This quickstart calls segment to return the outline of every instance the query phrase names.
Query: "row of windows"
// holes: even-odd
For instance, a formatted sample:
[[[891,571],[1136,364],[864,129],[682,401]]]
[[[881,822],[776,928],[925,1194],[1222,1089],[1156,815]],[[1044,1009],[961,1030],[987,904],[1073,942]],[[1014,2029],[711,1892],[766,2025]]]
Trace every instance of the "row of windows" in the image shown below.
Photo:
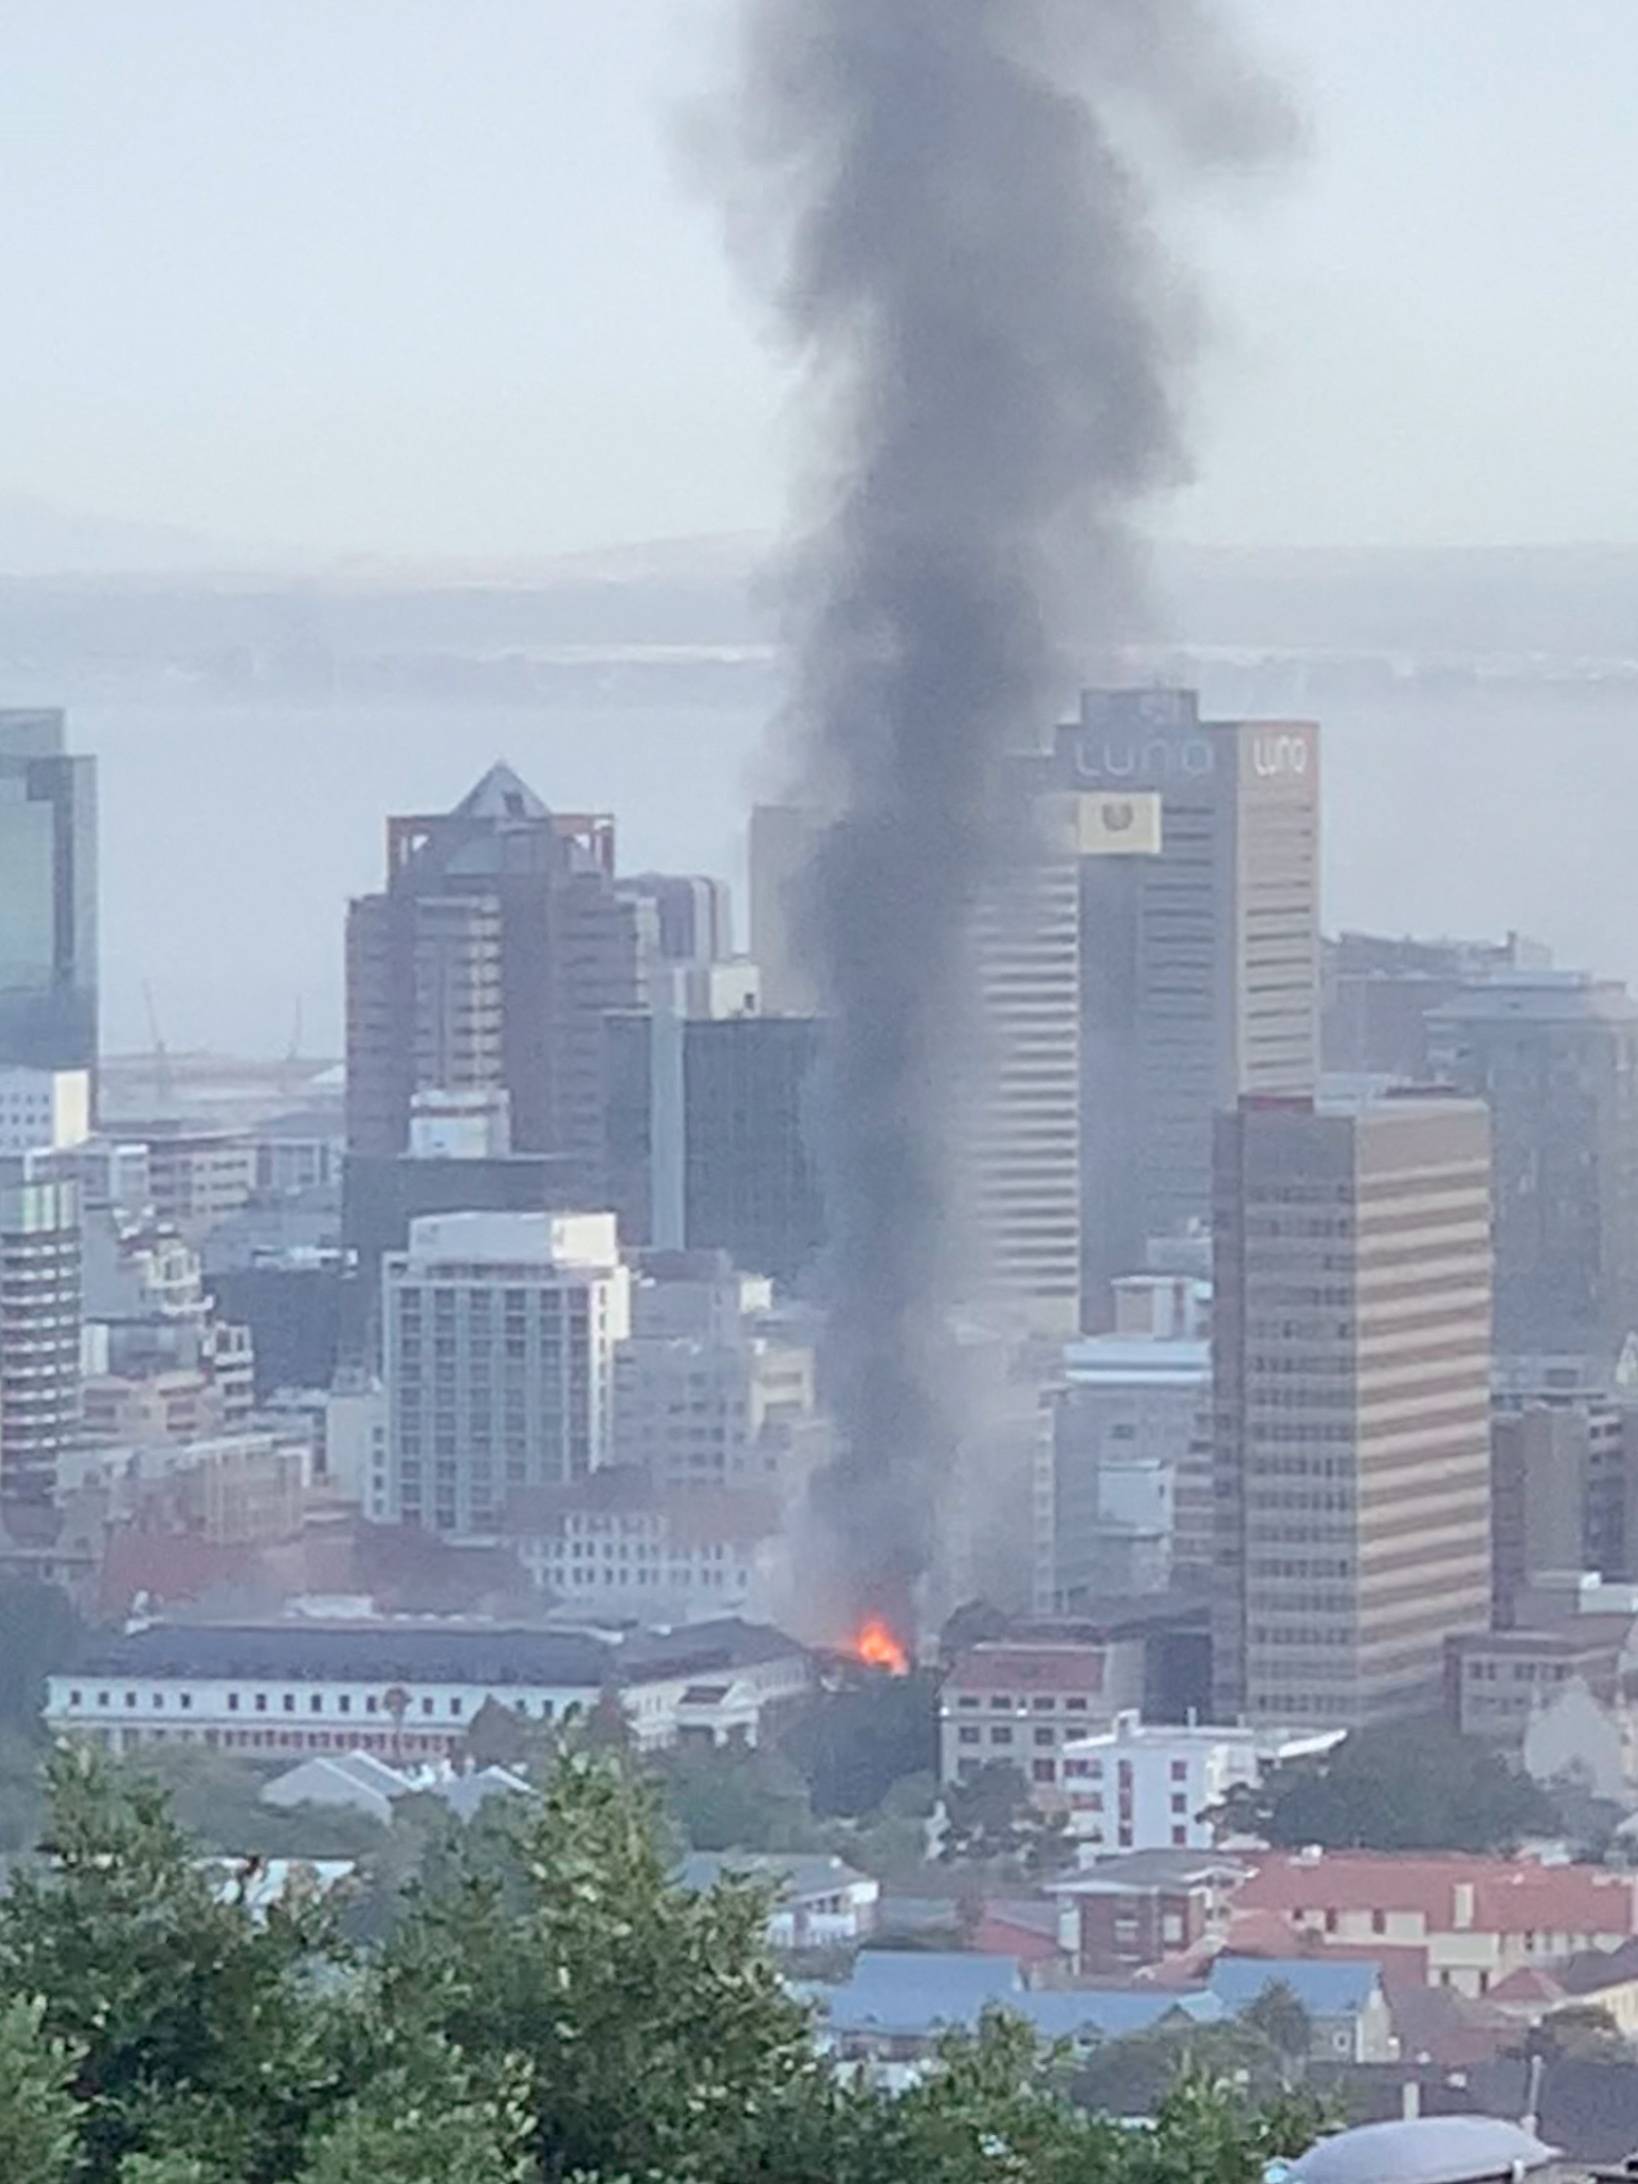
[[[246,1694],[230,1690],[222,1701],[228,1713],[247,1711],[262,1714],[277,1711],[292,1715],[300,1710],[298,1694],[290,1691],[274,1694],[262,1691]],[[305,1710],[312,1714],[332,1712],[345,1716],[354,1713],[354,1694],[307,1693]],[[195,1710],[195,1694],[154,1689],[147,1696],[150,1711],[164,1711],[174,1703],[175,1710],[186,1714]],[[383,1694],[363,1694],[359,1711],[368,1716],[392,1712]],[[423,1695],[418,1702],[406,1698],[406,1709],[429,1719],[440,1712],[439,1700]],[[112,1688],[95,1689],[95,1710],[112,1711],[117,1703]],[[441,1710],[450,1719],[461,1719],[466,1704],[461,1696],[451,1696],[444,1701]],[[141,1708],[141,1695],[137,1689],[125,1688],[120,1701],[127,1712]],[[85,1687],[70,1687],[69,1706],[76,1709],[89,1705]],[[541,1719],[552,1718],[553,1701],[540,1702]],[[517,1702],[516,1711],[526,1711],[526,1702]]]
[[[1011,1746],[1014,1741],[1014,1732],[1011,1726],[995,1725],[989,1728],[989,1741],[992,1746]],[[980,1744],[985,1732],[979,1725],[962,1725],[958,1732],[958,1743],[967,1746]],[[1057,1740],[1056,1731],[1050,1728],[1038,1728],[1033,1733],[1033,1741],[1037,1747],[1054,1748]]]
[[[990,1693],[987,1704],[993,1710],[1025,1709],[1025,1700],[1002,1693]],[[1059,1702],[1052,1696],[1035,1695],[1028,1702],[1028,1710],[1039,1713],[1054,1712]],[[1083,1713],[1089,1710],[1089,1701],[1084,1697],[1073,1696],[1065,1698],[1063,1704],[1066,1711]],[[977,1710],[984,1702],[977,1694],[961,1694],[956,1701],[961,1710]]]

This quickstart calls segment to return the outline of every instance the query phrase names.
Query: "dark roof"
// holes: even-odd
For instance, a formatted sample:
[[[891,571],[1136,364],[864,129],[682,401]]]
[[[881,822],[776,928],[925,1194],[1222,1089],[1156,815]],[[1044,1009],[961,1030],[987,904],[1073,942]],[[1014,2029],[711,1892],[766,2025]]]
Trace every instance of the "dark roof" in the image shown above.
[[[623,1643],[621,1656],[627,1675],[701,1674],[754,1666],[804,1653],[805,1648],[777,1628],[732,1618],[722,1618],[669,1629],[633,1632]]]
[[[1621,2162],[1638,2147],[1638,2065],[1549,2057],[1543,2074],[1539,2104],[1540,2133],[1577,2162]],[[1528,2064],[1510,2056],[1468,2073],[1470,2086],[1481,2107],[1491,2113],[1518,2115],[1528,2103]]]
[[[79,1664],[81,1674],[311,1681],[456,1682],[503,1688],[512,1685],[561,1685],[599,1690],[610,1677],[627,1684],[745,1666],[800,1652],[795,1643],[769,1628],[726,1620],[664,1632],[638,1632],[617,1641],[582,1630],[515,1628],[491,1624],[159,1624],[96,1643]]]
[[[1580,1953],[1555,1969],[1555,1976],[1564,1992],[1570,1995],[1592,1994],[1638,1978],[1638,1939],[1634,1939],[1611,1951],[1590,1950]]]

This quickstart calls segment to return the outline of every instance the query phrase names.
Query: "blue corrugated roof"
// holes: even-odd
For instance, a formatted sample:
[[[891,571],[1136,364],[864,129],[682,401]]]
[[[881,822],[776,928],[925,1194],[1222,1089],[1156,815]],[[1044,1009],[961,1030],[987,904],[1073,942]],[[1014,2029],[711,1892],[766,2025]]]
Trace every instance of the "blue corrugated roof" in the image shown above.
[[[1373,1960],[1337,1959],[1270,1960],[1220,1956],[1210,1971],[1208,1987],[1233,2013],[1252,2005],[1271,1985],[1281,1984],[1289,1988],[1312,2017],[1334,2017],[1363,2010],[1381,1979],[1381,1966]]]
[[[1216,2022],[1228,2014],[1222,2000],[1209,1994],[1179,1995],[1156,1989],[1027,1990],[1023,1987],[1019,1959],[956,1952],[864,1951],[858,1957],[851,1978],[842,1984],[807,1988],[832,2031],[930,2037],[940,2030],[975,2026],[987,2007],[1004,2007],[1030,2020],[1045,2039],[1085,2037],[1116,2038],[1144,2030],[1176,2011],[1198,2022]]]

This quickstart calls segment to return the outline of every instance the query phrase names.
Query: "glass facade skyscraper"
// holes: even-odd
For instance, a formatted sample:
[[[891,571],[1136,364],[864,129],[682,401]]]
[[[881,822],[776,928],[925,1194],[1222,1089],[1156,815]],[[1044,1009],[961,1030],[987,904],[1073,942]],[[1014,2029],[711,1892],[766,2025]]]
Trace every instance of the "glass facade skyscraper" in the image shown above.
[[[94,1069],[97,1049],[97,864],[96,761],[67,752],[64,714],[54,710],[0,710],[0,1066],[70,1071]]]

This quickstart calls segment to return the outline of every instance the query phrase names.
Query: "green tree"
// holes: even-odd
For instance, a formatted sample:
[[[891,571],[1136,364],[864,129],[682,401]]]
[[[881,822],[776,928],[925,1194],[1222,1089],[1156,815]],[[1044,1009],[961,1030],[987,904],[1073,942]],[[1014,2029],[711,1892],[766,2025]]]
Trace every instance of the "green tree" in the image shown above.
[[[1341,2117],[1306,2092],[1282,2092],[1262,2101],[1248,2100],[1243,2091],[1227,2089],[1211,2070],[1188,2065],[1158,2105],[1154,2131],[1134,2134],[1121,2184],[1259,2184],[1270,2161],[1301,2156],[1323,2132],[1341,2128]]]
[[[1153,2131],[1122,2130],[1067,2098],[1063,2059],[1040,2051],[1027,2025],[999,2016],[946,2047],[938,2068],[902,2099],[847,2081],[817,2056],[807,2015],[783,1989],[764,1944],[768,1892],[736,1881],[701,1897],[671,1887],[653,1787],[614,1755],[574,1752],[560,1764],[539,1804],[486,1812],[428,1858],[407,1915],[377,1959],[348,1959],[315,1908],[258,1922],[211,1894],[160,1790],[81,1752],[55,1760],[49,1876],[23,1878],[0,1907],[0,1994],[45,1997],[0,2005],[0,2176],[41,2184],[566,2184],[571,2177],[832,2184],[1255,2184],[1270,2153],[1300,2151],[1314,2115],[1281,2096],[1261,2107],[1242,2090],[1240,2060],[1200,2039],[1175,2052],[1197,2074],[1159,2089]]]
[[[1312,2051],[1313,2025],[1310,2015],[1288,1982],[1272,1979],[1240,2014],[1240,2021],[1258,2031],[1293,2070],[1298,2070],[1307,2063]]]
[[[156,1785],[128,1779],[81,1747],[52,1756],[51,1870],[18,1873],[0,1905],[0,1993],[44,1996],[43,2035],[77,2055],[73,2090],[80,2101],[86,2164],[92,2178],[113,2177],[127,2153],[191,2154],[247,2184],[286,2184],[315,2103],[326,2097],[331,2077],[322,2030],[299,1982],[303,1967],[324,1953],[312,1907],[256,1925],[239,1906],[218,1902]]]
[[[596,1701],[588,1708],[573,1708],[565,1717],[563,1743],[576,1750],[630,1757],[636,1751],[636,1738],[631,1716],[617,1684],[611,1681],[603,1686]]]
[[[37,1840],[45,1809],[44,1754],[40,1741],[20,1730],[0,1728],[0,1852],[14,1853],[30,1849]]]
[[[47,2031],[45,2002],[15,1998],[0,2005],[0,2177],[18,2179],[20,2184],[67,2184],[77,2167],[79,2113],[70,2085],[79,2063],[77,2051]]]
[[[837,1688],[819,1691],[794,1710],[778,1739],[781,1749],[807,1781],[813,1812],[820,1817],[858,1817],[879,1810],[895,1784],[907,1777],[937,1772],[938,1678],[921,1670],[902,1677],[859,1670]]]
[[[1132,2116],[1155,2115],[1172,2088],[1191,2078],[1233,2088],[1253,2101],[1272,2100],[1285,2093],[1291,2073],[1287,2059],[1261,2030],[1241,2019],[1200,2025],[1180,2012],[1140,2033],[1106,2042],[1076,2064],[1070,2084],[1076,2101],[1093,2110]]]
[[[319,2129],[298,2184],[468,2184],[528,2184],[534,2173],[528,2145],[530,2127],[524,2068],[513,2058],[492,2059],[475,2075],[447,2039],[417,2023],[394,2028],[370,2016],[358,2056],[370,2065],[357,2087]]]
[[[0,1725],[39,1739],[47,1676],[70,1669],[83,1641],[84,1627],[68,1596],[57,1586],[30,1579],[0,1579]]]
[[[465,1756],[477,1768],[497,1766],[513,1769],[523,1769],[537,1756],[536,1741],[538,1730],[515,1708],[504,1705],[492,1696],[487,1696],[468,1726],[464,1741]]]
[[[1550,2013],[1531,2036],[1538,2050],[1568,2060],[1630,2065],[1634,2052],[1608,2009],[1600,2005],[1580,2003]]]
[[[699,1896],[671,1888],[655,1793],[607,1754],[577,1752],[557,1766],[537,1807],[510,1816],[524,1896],[514,1908],[493,1870],[462,1860],[442,1888],[427,1891],[388,1945],[382,1976],[386,2012],[395,2019],[426,2012],[470,2060],[510,2053],[528,2057],[530,2110],[537,2158],[549,2178],[587,2171],[738,2177],[755,2167],[759,2119],[816,2073],[806,2014],[787,1996],[762,1940],[770,1894],[733,1880]]]
[[[1035,1878],[1049,1876],[1074,1862],[1075,1852],[1064,1814],[1045,1814],[1033,1802],[1021,1771],[1009,1761],[987,1761],[965,1781],[947,1785],[944,1796],[945,1830],[939,1855],[943,1862],[1008,1863]]]
[[[276,1770],[197,1746],[145,1748],[138,1756],[116,1764],[122,1776],[156,1783],[167,1792],[169,1808],[179,1827],[203,1849],[227,1856],[359,1858],[379,1846],[384,1832],[381,1823],[368,1814],[343,1806],[312,1804],[286,1809],[262,1804],[260,1792]]]
[[[1323,1758],[1276,1767],[1259,1785],[1233,1793],[1218,1813],[1224,1830],[1257,1834],[1282,1848],[1314,1843],[1326,1848],[1465,1851],[1477,1854],[1510,1850],[1527,1834],[1550,1832],[1556,1822],[1551,1800],[1526,1776],[1515,1772],[1492,1748],[1428,1722],[1356,1731]]]
[[[690,1849],[701,1851],[743,1850],[793,1853],[821,1848],[825,1839],[813,1818],[804,1782],[795,1768],[776,1753],[748,1747],[684,1746],[664,1755],[655,1766],[669,1811]]]

